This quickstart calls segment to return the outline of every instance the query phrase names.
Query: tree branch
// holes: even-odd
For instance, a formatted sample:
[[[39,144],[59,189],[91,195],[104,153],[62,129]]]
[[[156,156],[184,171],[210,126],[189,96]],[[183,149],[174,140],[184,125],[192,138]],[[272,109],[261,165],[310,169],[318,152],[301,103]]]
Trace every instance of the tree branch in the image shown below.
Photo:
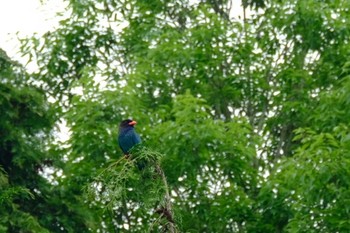
[[[156,212],[162,215],[167,219],[170,233],[175,233],[177,232],[174,220],[174,217],[172,209],[171,199],[169,191],[169,187],[164,173],[159,164],[158,163],[155,165],[156,171],[160,176],[162,180],[163,184],[165,188],[165,193],[164,202],[165,200],[164,206],[156,210]]]

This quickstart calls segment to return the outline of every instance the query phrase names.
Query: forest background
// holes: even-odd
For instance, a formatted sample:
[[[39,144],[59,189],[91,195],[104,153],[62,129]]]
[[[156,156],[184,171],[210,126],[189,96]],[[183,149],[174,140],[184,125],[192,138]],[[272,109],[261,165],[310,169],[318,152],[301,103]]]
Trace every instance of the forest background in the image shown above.
[[[346,0],[242,0],[239,9],[232,7],[235,0],[132,0],[68,0],[66,14],[57,26],[44,34],[21,39],[21,53],[36,69],[32,70],[8,57],[4,51],[0,50],[0,232],[154,232],[167,231],[190,232],[349,232],[350,193],[350,133],[349,129],[350,109],[350,61],[349,56],[350,2]],[[123,158],[117,142],[118,123],[125,118],[132,118],[138,121],[137,129],[147,150],[140,154],[147,160],[146,169],[141,170]],[[173,223],[157,208],[163,205],[167,192],[171,198]],[[69,129],[68,140],[62,140],[57,136],[62,124]],[[165,173],[166,185],[154,175],[158,164]],[[242,18],[233,17],[232,12],[241,10]]]

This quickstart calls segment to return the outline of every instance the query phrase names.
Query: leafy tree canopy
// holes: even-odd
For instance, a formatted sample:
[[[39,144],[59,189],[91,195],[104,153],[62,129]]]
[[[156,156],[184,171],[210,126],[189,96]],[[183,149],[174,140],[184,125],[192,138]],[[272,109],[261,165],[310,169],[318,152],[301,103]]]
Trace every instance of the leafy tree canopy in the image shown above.
[[[0,196],[2,202],[0,227],[6,231],[95,232],[157,232],[161,231],[180,232],[345,232],[349,230],[347,200],[348,193],[349,111],[347,107],[349,100],[349,1],[289,0],[245,0],[241,2],[243,19],[234,18],[233,0],[214,1],[160,0],[153,1],[69,0],[70,17],[61,21],[58,28],[46,33],[43,37],[33,36],[22,41],[22,53],[39,66],[35,74],[27,74],[24,69],[1,53],[0,59],[2,80],[0,84],[1,122],[1,160],[0,185],[6,190]],[[124,159],[116,141],[119,121],[131,117],[139,122],[136,128],[143,140],[146,150],[137,151],[130,161]],[[59,122],[66,124],[70,131],[69,139],[65,142],[54,140],[53,125]],[[171,205],[172,220],[161,218],[166,215],[157,207]],[[138,170],[134,164],[141,160],[149,162],[144,171]],[[27,219],[31,224],[24,226],[21,219]],[[5,212],[6,206],[11,206],[11,212]],[[11,216],[20,213],[25,218]]]

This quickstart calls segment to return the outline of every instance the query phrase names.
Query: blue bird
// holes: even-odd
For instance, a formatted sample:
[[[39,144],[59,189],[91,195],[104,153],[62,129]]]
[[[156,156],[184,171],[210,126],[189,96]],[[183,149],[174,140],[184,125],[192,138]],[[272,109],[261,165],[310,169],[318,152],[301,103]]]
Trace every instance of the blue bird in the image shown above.
[[[129,155],[129,151],[137,144],[141,143],[141,139],[139,135],[135,132],[134,127],[134,126],[138,122],[128,119],[122,121],[119,126],[119,132],[118,139],[119,145],[124,154],[127,156]]]

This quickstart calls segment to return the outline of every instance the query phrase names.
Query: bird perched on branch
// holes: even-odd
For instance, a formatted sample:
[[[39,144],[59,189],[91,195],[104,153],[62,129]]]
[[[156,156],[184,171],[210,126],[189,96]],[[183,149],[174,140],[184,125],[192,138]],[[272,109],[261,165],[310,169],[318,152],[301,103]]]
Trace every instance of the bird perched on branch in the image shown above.
[[[119,126],[119,134],[118,139],[119,145],[125,155],[127,156],[129,155],[129,151],[137,144],[141,143],[141,141],[140,137],[135,131],[134,126],[135,126],[137,122],[129,119],[122,121]]]

